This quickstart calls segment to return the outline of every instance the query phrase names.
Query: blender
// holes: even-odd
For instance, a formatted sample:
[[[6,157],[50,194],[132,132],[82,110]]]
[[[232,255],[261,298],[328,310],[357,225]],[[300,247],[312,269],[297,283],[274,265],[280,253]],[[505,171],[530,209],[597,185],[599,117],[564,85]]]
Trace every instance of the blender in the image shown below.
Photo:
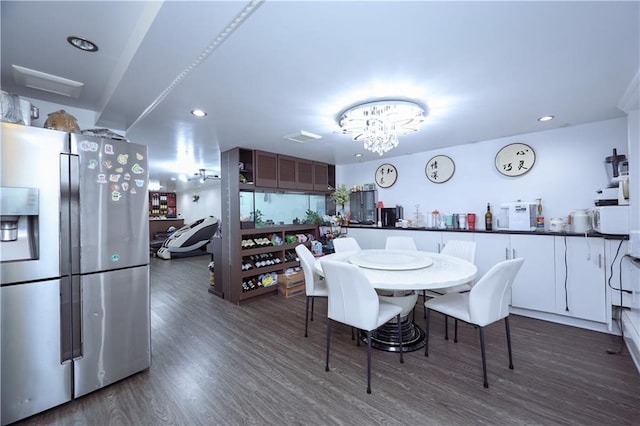
[[[628,177],[628,161],[626,155],[621,155],[617,154],[617,149],[614,148],[611,156],[606,157],[604,163],[607,176],[607,188],[601,189],[597,191],[597,195],[595,201],[596,206],[618,205],[618,199],[619,187]]]

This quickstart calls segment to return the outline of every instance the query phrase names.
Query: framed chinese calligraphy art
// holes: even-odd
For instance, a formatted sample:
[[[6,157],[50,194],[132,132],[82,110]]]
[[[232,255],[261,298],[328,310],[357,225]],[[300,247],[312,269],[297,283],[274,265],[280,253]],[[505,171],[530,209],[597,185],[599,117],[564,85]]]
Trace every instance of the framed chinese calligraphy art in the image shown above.
[[[430,159],[425,166],[425,174],[430,181],[434,183],[443,183],[448,181],[453,175],[455,171],[455,166],[454,162],[450,157],[443,155],[437,155]]]
[[[385,163],[378,167],[375,173],[375,181],[378,186],[382,188],[388,188],[392,186],[396,182],[398,173],[396,167],[391,164]]]
[[[512,143],[501,148],[496,155],[495,160],[495,167],[503,175],[511,177],[519,176],[523,175],[532,169],[536,161],[535,151],[529,145],[521,143]]]

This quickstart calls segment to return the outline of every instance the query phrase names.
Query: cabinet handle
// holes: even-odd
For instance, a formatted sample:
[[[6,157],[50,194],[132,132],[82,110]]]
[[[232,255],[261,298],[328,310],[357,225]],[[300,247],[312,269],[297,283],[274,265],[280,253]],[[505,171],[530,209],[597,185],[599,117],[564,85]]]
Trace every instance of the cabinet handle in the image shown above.
[[[509,260],[509,252],[508,248],[505,248],[505,260]]]
[[[602,269],[602,255],[600,252],[598,255],[598,265],[599,269]]]
[[[512,249],[512,259],[515,259],[516,257],[516,250],[514,249]]]
[[[441,243],[438,243],[438,253],[442,252],[441,251]]]

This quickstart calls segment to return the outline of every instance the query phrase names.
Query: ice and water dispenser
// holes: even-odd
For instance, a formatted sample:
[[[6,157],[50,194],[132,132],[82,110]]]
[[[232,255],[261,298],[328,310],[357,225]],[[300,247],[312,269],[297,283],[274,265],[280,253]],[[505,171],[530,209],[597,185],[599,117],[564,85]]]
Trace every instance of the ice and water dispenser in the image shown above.
[[[4,262],[11,261],[30,260],[38,258],[38,226],[39,204],[39,189],[32,188],[0,187],[0,260]]]

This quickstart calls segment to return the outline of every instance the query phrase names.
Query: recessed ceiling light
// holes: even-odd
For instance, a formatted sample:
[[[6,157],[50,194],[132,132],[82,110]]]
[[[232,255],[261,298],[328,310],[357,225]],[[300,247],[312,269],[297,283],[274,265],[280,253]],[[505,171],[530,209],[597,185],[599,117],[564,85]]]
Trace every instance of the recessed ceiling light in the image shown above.
[[[555,118],[553,115],[546,115],[548,116],[543,116],[538,118],[537,120],[541,122],[544,122],[552,120]]]
[[[354,155],[356,158],[362,157],[362,154],[360,153],[358,153]]]
[[[191,114],[197,117],[204,117],[208,114],[206,112],[200,109],[195,109],[191,111]]]
[[[98,46],[94,43],[86,39],[81,38],[76,36],[70,36],[66,39],[71,45],[83,51],[90,52],[94,52],[98,51]]]

